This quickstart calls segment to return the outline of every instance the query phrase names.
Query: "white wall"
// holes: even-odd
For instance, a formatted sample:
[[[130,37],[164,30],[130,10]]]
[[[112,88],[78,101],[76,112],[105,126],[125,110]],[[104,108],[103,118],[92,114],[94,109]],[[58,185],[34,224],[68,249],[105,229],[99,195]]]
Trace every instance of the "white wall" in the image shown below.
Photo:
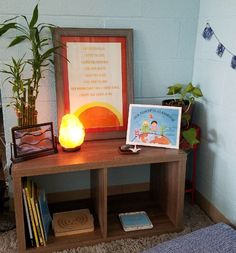
[[[63,27],[87,27],[110,28],[134,28],[134,58],[135,102],[148,103],[159,102],[166,93],[167,86],[176,82],[181,82],[186,83],[192,80],[193,66],[193,62],[199,6],[199,0],[118,0],[89,0],[85,1],[79,0],[53,0],[49,1],[45,0],[41,0],[39,4],[40,21],[47,22]],[[40,94],[37,104],[39,115],[39,122],[53,121],[56,126],[56,101],[54,76],[48,73],[45,78],[41,83]],[[19,14],[30,15],[34,6],[39,1],[33,0],[11,0],[5,1],[1,0],[0,17],[0,21]],[[22,53],[24,46],[7,49],[5,48],[9,39],[0,40],[0,61],[7,62],[13,54],[15,56]],[[9,159],[10,128],[16,124],[15,114],[11,109],[4,107],[4,117],[8,155]],[[133,172],[129,175],[122,169],[120,173],[131,181],[144,181],[148,179],[147,171],[145,173],[141,167],[137,172],[138,178],[133,176]],[[9,89],[4,86],[2,95],[4,106],[8,103],[10,94]],[[59,185],[63,186],[64,178],[57,177],[55,184],[50,187],[50,191],[60,189]],[[115,173],[113,177],[111,174],[111,181],[115,184],[114,178],[119,178]],[[70,184],[71,189],[75,188],[77,184]],[[72,174],[68,181],[75,179]]]
[[[214,37],[209,42],[202,38],[201,34],[207,22],[209,22],[222,43],[236,55],[236,35],[235,31],[236,13],[236,0],[230,0],[224,1],[220,0],[200,0],[200,6],[199,21],[197,35],[197,42],[195,56],[193,82],[199,84],[203,91],[205,100],[198,108],[198,115],[195,121],[199,122],[202,128],[202,141],[200,146],[199,163],[197,174],[197,188],[206,198],[232,222],[236,225],[236,162],[235,149],[236,137],[235,133],[236,119],[236,115],[235,111],[236,105],[236,101],[235,97],[236,91],[236,71],[230,67],[231,55],[226,51],[221,59],[216,55],[215,51],[218,44]]]

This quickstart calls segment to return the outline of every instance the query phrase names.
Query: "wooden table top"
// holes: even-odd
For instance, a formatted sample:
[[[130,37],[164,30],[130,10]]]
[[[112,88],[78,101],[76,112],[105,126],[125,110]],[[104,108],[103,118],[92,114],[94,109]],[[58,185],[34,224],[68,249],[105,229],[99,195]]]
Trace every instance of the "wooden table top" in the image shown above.
[[[169,149],[153,147],[146,147],[142,146],[139,154],[121,154],[119,151],[119,146],[125,144],[125,139],[113,139],[109,140],[104,140],[88,141],[81,145],[81,151],[73,152],[65,152],[61,150],[60,145],[58,148],[59,152],[56,154],[49,155],[18,163],[13,164],[13,177],[19,177],[50,174],[56,174],[65,172],[69,172],[92,169],[105,168],[134,165],[156,163],[180,161],[186,160],[186,155],[184,151],[175,149]]]

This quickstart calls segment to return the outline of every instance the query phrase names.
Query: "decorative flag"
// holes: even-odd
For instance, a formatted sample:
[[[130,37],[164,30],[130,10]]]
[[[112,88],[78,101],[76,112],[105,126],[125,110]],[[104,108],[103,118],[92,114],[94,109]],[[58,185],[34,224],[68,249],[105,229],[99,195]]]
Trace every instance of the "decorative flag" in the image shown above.
[[[207,24],[207,25],[204,30],[202,34],[203,38],[207,40],[210,40],[212,36],[214,33],[211,27]]]
[[[236,56],[233,56],[231,62],[231,67],[234,69],[236,69]]]
[[[218,45],[216,49],[216,54],[221,58],[226,50],[230,55],[232,55],[231,63],[231,67],[236,70],[236,56],[228,49],[222,44],[217,36],[211,27],[209,23],[207,23],[202,34],[203,38],[206,40],[210,40],[214,34],[215,39],[218,41]]]
[[[219,43],[217,49],[216,50],[216,54],[220,57],[222,57],[223,53],[224,53],[225,49],[224,45],[221,43]]]

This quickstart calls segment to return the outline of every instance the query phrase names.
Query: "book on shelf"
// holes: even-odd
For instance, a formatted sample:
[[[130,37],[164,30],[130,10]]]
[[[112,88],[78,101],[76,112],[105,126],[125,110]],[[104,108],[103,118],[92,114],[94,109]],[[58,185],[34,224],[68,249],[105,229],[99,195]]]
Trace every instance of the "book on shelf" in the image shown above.
[[[125,232],[131,231],[147,229],[149,229],[153,228],[153,225],[146,212],[144,211],[139,211],[137,212],[133,212],[121,213],[119,214],[119,218],[121,222],[123,228]]]
[[[23,204],[24,204],[26,220],[29,233],[29,237],[31,245],[38,247],[41,245],[45,246],[48,236],[49,231],[51,226],[52,220],[47,203],[45,191],[37,187],[36,183],[28,178],[23,182],[23,187],[22,191],[23,195]]]
[[[31,182],[27,177],[27,179],[24,183],[23,193],[25,192],[27,202],[29,213],[31,223],[33,232],[33,235],[36,247],[39,247],[39,242],[37,233],[36,226],[34,218],[32,205],[31,200]]]
[[[36,186],[32,180],[31,183],[31,192],[30,199],[32,207],[33,212],[33,216],[35,223],[37,234],[40,245],[44,245],[43,238],[41,233],[39,221],[36,209],[36,199],[35,195],[36,191]]]
[[[47,241],[51,226],[52,222],[52,218],[49,210],[47,202],[46,197],[45,191],[43,189],[39,189],[38,193],[38,197],[39,211],[41,217],[43,230],[45,239],[45,241]]]
[[[26,193],[24,188],[22,189],[23,197],[23,202],[25,213],[27,224],[29,235],[31,246],[34,246],[34,240],[32,228],[30,217],[28,204],[27,203]]]
[[[93,232],[94,230],[94,220],[92,215],[89,210],[90,209],[78,209],[80,210],[75,210],[71,211],[56,213],[53,214],[53,225],[54,233],[56,237],[70,235],[80,234],[84,233]]]

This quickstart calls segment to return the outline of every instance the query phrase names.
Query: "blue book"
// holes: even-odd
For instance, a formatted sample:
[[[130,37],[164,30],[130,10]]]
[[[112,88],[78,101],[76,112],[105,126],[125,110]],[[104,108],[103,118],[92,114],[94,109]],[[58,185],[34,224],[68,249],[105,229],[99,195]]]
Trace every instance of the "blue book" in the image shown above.
[[[43,231],[44,229],[45,240],[47,241],[48,236],[51,226],[52,222],[52,218],[50,213],[49,210],[47,202],[46,197],[45,191],[40,189],[38,198],[40,214],[42,219]]]
[[[136,212],[120,213],[119,216],[121,223],[123,227],[124,231],[128,232],[129,231],[140,230],[145,229],[149,229],[153,228],[153,225],[146,212],[144,211],[139,211],[141,212]]]

